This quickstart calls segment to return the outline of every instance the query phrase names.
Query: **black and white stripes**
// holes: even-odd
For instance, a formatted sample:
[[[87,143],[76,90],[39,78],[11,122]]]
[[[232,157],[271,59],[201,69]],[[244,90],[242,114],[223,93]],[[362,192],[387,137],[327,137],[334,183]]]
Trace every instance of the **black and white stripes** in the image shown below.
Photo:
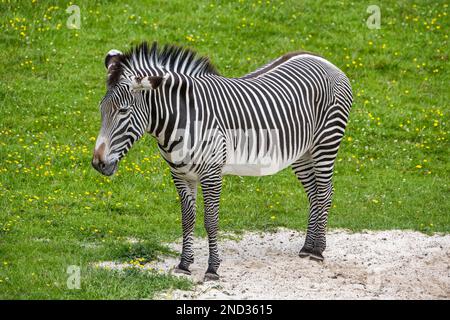
[[[299,255],[321,260],[325,245],[326,222],[331,203],[333,166],[348,118],[352,102],[352,93],[348,79],[340,70],[322,57],[302,52],[287,54],[241,78],[227,78],[220,75],[206,58],[198,58],[192,51],[174,46],[166,46],[160,50],[155,43],[150,47],[144,43],[126,54],[113,50],[104,61],[108,70],[108,92],[101,104],[102,126],[94,154],[93,166],[104,174],[112,174],[117,168],[117,164],[137,139],[147,132],[156,137],[162,156],[170,166],[174,182],[180,196],[182,209],[183,249],[178,271],[189,273],[189,266],[193,261],[192,243],[195,220],[195,201],[198,184],[202,187],[205,205],[205,225],[208,235],[210,251],[209,265],[206,276],[215,280],[220,262],[217,245],[218,215],[222,175],[227,174],[259,176],[273,174],[291,165],[307,192],[310,203],[310,213],[306,242]]]

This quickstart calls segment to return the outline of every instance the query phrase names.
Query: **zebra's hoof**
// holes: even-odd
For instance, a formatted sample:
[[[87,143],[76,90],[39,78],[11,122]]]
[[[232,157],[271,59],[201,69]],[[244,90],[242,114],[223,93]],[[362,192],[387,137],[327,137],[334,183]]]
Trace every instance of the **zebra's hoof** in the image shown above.
[[[178,266],[174,268],[173,272],[175,273],[182,274],[191,275],[191,271],[188,268],[181,265],[178,265]]]
[[[302,248],[299,253],[299,257],[302,258],[309,257],[311,255],[312,251],[312,250],[305,247],[302,247]]]
[[[204,279],[205,283],[207,281],[216,281],[220,279],[220,277],[217,273],[211,272],[206,272],[205,275]]]
[[[309,254],[310,260],[312,260],[321,262],[325,259],[324,258],[321,252],[314,250],[310,253],[310,256]]]

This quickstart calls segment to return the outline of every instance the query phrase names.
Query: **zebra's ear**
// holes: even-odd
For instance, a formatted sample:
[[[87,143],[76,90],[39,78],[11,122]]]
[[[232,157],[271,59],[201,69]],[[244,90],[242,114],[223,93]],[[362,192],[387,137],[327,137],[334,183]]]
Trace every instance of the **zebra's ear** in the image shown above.
[[[110,71],[113,65],[117,62],[120,55],[122,55],[122,52],[118,51],[119,50],[111,49],[107,54],[104,61],[106,69],[109,71]]]
[[[167,76],[154,76],[136,77],[136,76],[132,78],[131,83],[131,89],[134,91],[142,90],[157,89],[166,78],[167,80]]]

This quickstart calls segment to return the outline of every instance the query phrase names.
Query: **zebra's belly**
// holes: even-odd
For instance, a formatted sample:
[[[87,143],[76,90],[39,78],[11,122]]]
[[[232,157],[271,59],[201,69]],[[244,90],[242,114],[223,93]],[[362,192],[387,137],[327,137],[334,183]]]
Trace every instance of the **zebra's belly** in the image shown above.
[[[247,130],[233,132],[226,141],[226,160],[222,170],[222,175],[257,176],[273,175],[289,166],[301,157],[308,147],[308,143],[302,144],[294,143],[286,144],[287,139],[285,136],[281,138],[277,130],[258,132]],[[298,137],[297,141],[301,141]],[[293,139],[288,140],[293,142]]]
[[[257,151],[246,148],[235,149],[227,148],[227,160],[221,172],[225,175],[254,176],[263,176],[275,174],[289,166],[299,158],[301,154],[301,150],[294,152],[291,156],[283,155],[279,148],[273,148]]]
[[[261,163],[235,164],[225,164],[222,170],[222,174],[225,175],[251,176],[263,176],[272,175],[279,172],[293,163],[296,160],[291,160],[293,161],[288,161],[280,163],[274,164]]]

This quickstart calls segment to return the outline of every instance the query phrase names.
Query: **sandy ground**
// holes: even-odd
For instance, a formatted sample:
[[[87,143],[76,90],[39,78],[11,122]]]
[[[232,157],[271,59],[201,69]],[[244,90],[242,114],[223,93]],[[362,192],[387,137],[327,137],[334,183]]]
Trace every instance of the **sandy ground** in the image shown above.
[[[324,263],[297,257],[304,240],[304,234],[285,229],[280,229],[274,233],[247,232],[237,240],[222,236],[220,243],[221,256],[223,261],[219,271],[221,280],[212,282],[203,282],[203,276],[207,266],[207,239],[195,239],[195,263],[191,266],[192,278],[196,284],[192,292],[176,290],[159,294],[156,299],[450,299],[450,235],[440,235],[428,236],[421,233],[409,231],[392,231],[351,233],[339,230],[328,232]],[[168,258],[162,261],[147,264],[144,269],[154,269],[164,273],[171,273],[178,260],[174,258]],[[120,269],[128,265],[112,262],[101,262],[99,266]],[[168,244],[175,250],[180,250],[180,243]]]

